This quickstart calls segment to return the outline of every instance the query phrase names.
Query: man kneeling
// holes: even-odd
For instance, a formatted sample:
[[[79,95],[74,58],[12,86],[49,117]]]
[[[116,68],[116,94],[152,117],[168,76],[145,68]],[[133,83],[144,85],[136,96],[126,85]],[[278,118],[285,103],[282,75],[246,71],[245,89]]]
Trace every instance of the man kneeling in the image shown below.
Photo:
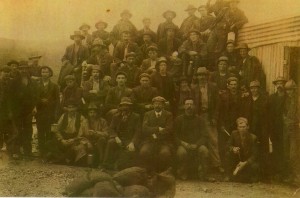
[[[197,171],[199,179],[204,180],[208,180],[207,174],[208,158],[208,150],[206,145],[207,139],[207,132],[204,126],[203,121],[200,116],[195,114],[195,105],[193,99],[189,98],[185,100],[184,105],[185,113],[177,117],[174,123],[174,128],[176,136],[177,144],[177,171],[177,175],[180,179],[185,180],[190,176],[194,176]]]
[[[249,132],[249,128],[248,121],[246,118],[241,117],[237,119],[237,130],[233,131],[230,137],[228,144],[228,151],[226,159],[227,162],[226,165],[227,176],[225,180],[229,180],[230,179],[234,181],[245,182],[256,182],[258,178],[257,177],[258,173],[257,152],[258,146],[257,141],[257,137],[253,134]]]

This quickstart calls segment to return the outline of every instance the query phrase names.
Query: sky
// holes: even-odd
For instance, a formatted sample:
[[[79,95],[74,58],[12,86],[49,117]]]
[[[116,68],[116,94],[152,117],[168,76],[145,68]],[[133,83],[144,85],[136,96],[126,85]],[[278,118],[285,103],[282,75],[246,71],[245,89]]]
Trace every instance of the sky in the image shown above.
[[[191,4],[197,7],[202,4],[206,4],[206,0],[0,0],[0,37],[22,40],[60,40],[69,39],[69,35],[73,33],[83,22],[90,24],[93,32],[95,21],[102,20],[106,21],[109,25],[107,29],[110,30],[113,26],[120,18],[120,12],[125,9],[129,10],[133,13],[132,21],[139,30],[142,26],[142,19],[149,16],[152,20],[152,29],[156,31],[158,23],[163,21],[162,13],[166,10],[174,10],[177,14],[175,21],[179,26],[186,16],[185,10],[188,5]],[[281,18],[288,16],[300,15],[300,0],[240,0],[239,6],[245,13],[249,20],[249,24],[254,24]]]

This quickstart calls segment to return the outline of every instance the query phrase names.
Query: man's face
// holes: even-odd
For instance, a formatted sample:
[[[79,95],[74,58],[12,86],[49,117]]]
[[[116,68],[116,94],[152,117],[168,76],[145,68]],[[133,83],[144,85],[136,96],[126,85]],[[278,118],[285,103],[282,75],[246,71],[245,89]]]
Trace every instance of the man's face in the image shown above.
[[[166,13],[165,18],[167,19],[165,20],[172,21],[173,19],[174,18],[172,13]]]
[[[1,74],[1,78],[4,79],[10,78],[9,77],[10,73],[7,71],[2,71]]]
[[[193,32],[191,32],[189,36],[190,40],[193,42],[200,40],[199,39],[199,35],[197,33]]]
[[[101,23],[99,23],[96,28],[99,30],[104,30],[105,28],[105,24]]]
[[[89,110],[88,114],[89,118],[93,118],[97,117],[97,113],[96,110]]]
[[[128,105],[122,104],[124,105],[120,105],[119,108],[119,109],[121,112],[128,113],[130,110],[130,106]]]
[[[201,83],[206,83],[207,81],[207,75],[205,74],[197,74],[197,78],[200,84]]]
[[[41,77],[45,79],[50,77],[50,72],[48,68],[43,68],[41,71]]]
[[[289,97],[293,97],[295,92],[294,89],[287,89],[286,92]]]
[[[77,111],[77,107],[74,105],[69,105],[67,108],[68,113],[73,114]]]
[[[96,47],[93,47],[91,51],[93,55],[98,54],[100,51],[100,47],[98,46],[94,46]]]
[[[149,28],[151,24],[151,21],[149,20],[145,20],[143,21],[144,27],[145,27]]]
[[[244,58],[245,57],[248,55],[248,49],[240,49],[239,53],[240,51],[240,56]]]
[[[66,83],[67,87],[73,87],[75,85],[75,81],[73,80],[67,80]]]
[[[159,71],[163,73],[166,73],[167,69],[167,64],[165,62],[161,62],[159,65]]]
[[[163,108],[163,103],[158,101],[155,101],[153,104],[154,109],[156,112],[160,112]]]
[[[281,91],[285,90],[284,89],[285,82],[281,81],[277,81],[275,85],[277,90]]]
[[[149,58],[151,58],[153,60],[157,59],[157,55],[158,55],[156,51],[150,50],[148,53]]]
[[[147,43],[151,42],[152,39],[150,35],[144,35],[143,38],[144,42]]]
[[[126,32],[125,32],[122,34],[123,38],[124,41],[129,41],[130,39],[130,33]]]
[[[79,36],[74,36],[74,41],[77,43],[81,42],[81,37]]]
[[[131,15],[126,13],[124,14],[120,17],[124,20],[129,20],[131,17]]]
[[[80,30],[84,33],[88,33],[89,29],[88,27],[84,27]]]
[[[255,86],[251,87],[250,86],[250,91],[252,96],[258,96],[259,94],[259,87]]]
[[[185,109],[186,114],[190,115],[194,113],[195,105],[194,106],[194,101],[192,100],[186,100],[185,103],[184,107]]]
[[[199,7],[199,12],[202,17],[204,17],[208,15],[207,9],[203,7],[201,7],[200,9]]]
[[[247,132],[249,128],[247,124],[245,122],[241,122],[237,124],[237,130],[242,133],[243,133]]]
[[[196,9],[191,9],[187,11],[187,12],[189,16],[195,15],[194,14],[196,11]]]
[[[175,31],[172,29],[168,29],[166,33],[167,36],[173,38],[175,34]]]
[[[99,70],[95,69],[93,69],[92,72],[92,77],[95,79],[99,79],[100,74]]]
[[[118,85],[124,85],[126,83],[126,79],[125,75],[121,74],[120,74],[116,77],[116,81]]]
[[[224,72],[226,71],[227,67],[227,62],[225,61],[219,61],[218,66],[219,71]]]
[[[231,9],[236,9],[238,6],[238,2],[234,1],[231,1],[233,2],[229,2],[231,3],[229,4]]]
[[[234,44],[232,43],[228,43],[226,47],[227,51],[227,52],[232,53],[234,50]]]
[[[238,87],[238,85],[237,81],[230,81],[227,86],[229,90],[234,91],[236,91]]]
[[[142,87],[149,87],[150,85],[150,79],[147,77],[143,77],[140,79],[140,83]]]
[[[126,61],[129,65],[133,65],[134,61],[135,61],[135,57],[129,56],[131,57],[127,57]]]
[[[187,90],[189,88],[188,83],[187,81],[182,81],[180,84],[180,89],[183,90]]]

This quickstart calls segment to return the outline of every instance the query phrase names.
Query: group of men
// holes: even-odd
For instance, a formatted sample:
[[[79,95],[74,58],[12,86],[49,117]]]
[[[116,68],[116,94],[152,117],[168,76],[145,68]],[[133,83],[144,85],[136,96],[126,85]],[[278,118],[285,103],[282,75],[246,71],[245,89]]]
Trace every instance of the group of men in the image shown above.
[[[143,166],[151,173],[164,171],[169,167],[174,167],[177,177],[184,180],[195,176],[203,180],[213,181],[210,172],[224,173],[226,180],[255,182],[259,179],[267,180],[274,175],[285,181],[291,181],[295,179],[296,164],[299,152],[299,109],[295,82],[279,77],[273,82],[277,89],[276,93],[268,96],[265,88],[265,75],[258,59],[248,54],[251,49],[243,42],[236,47],[236,41],[229,39],[247,22],[247,18],[237,6],[238,0],[217,0],[215,4],[208,3],[198,8],[190,5],[186,10],[189,16],[183,22],[180,28],[172,21],[176,16],[175,11],[166,11],[163,15],[166,21],[160,24],[156,33],[150,29],[150,18],[143,19],[144,28],[138,32],[130,20],[132,15],[128,10],[122,11],[120,20],[110,33],[105,30],[109,24],[101,20],[95,24],[96,31],[89,35],[90,25],[84,24],[69,37],[75,42],[66,48],[57,85],[50,80],[53,73],[51,67],[38,65],[39,56],[30,57],[31,65],[24,63],[13,61],[0,68],[0,105],[1,143],[5,142],[9,153],[13,159],[18,159],[20,155],[31,156],[32,117],[35,116],[38,133],[39,150],[42,157],[50,161],[83,166],[88,165],[108,169],[121,169],[132,166]],[[197,10],[201,13],[201,19],[194,15]],[[109,45],[113,46],[113,54],[109,54]],[[272,150],[269,146],[272,141]]]

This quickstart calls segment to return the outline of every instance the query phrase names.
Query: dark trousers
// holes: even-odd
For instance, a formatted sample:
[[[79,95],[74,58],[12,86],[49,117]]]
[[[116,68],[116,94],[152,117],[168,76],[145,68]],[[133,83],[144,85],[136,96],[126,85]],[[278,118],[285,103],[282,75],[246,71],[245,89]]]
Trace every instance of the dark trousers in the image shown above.
[[[44,115],[37,115],[36,118],[36,123],[38,135],[38,140],[39,152],[40,150],[41,154],[45,154],[47,152],[46,149],[45,145],[48,140],[49,142],[52,137],[51,136],[51,129],[52,119],[48,119],[50,118]]]
[[[147,142],[149,143],[144,143],[141,148],[139,153],[141,162],[140,162],[143,167],[147,168],[147,170],[161,172],[167,169],[167,168],[171,166],[172,162],[172,155],[173,157],[172,151],[172,147],[168,144],[156,142]]]
[[[18,140],[18,150],[21,146],[23,148],[24,154],[25,155],[31,155],[32,151],[32,143],[31,145],[32,139],[32,135],[33,131],[32,124],[32,115],[25,115],[27,116],[23,116],[16,122],[18,122],[17,124],[19,133]]]
[[[15,121],[7,119],[1,121],[1,132],[4,137],[5,138],[3,138],[6,144],[7,150],[9,155],[11,156],[14,154],[19,154],[20,150],[19,149],[18,143],[19,133],[18,128]]]

